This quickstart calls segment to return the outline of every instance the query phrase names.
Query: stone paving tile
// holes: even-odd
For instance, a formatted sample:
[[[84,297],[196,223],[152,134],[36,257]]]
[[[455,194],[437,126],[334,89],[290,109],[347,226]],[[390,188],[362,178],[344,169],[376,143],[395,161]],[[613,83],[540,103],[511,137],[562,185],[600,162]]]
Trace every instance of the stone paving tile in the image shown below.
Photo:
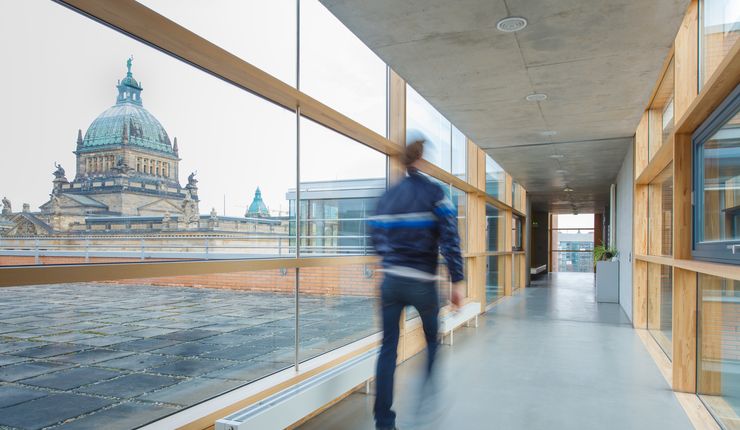
[[[213,352],[224,348],[224,345],[209,344],[200,342],[185,342],[179,344],[151,351],[152,353],[170,355],[174,355],[184,357],[192,357],[201,356],[207,353]]]
[[[147,328],[139,328],[135,330],[126,332],[124,336],[145,338],[150,337],[159,336],[172,333],[178,330],[173,329],[154,327],[149,327]]]
[[[255,358],[266,354],[273,350],[270,348],[257,348],[250,344],[246,344],[233,347],[226,348],[202,355],[204,358],[219,359],[238,361],[249,361]]]
[[[118,335],[109,335],[107,336],[100,336],[93,338],[84,339],[75,341],[75,343],[88,346],[104,347],[119,344],[126,342],[134,341],[140,338]]]
[[[168,406],[145,403],[126,402],[99,411],[91,415],[80,418],[56,428],[67,430],[128,430],[139,427],[160,418],[178,411],[179,408]]]
[[[181,380],[173,377],[138,373],[121,376],[121,377],[77,389],[78,392],[121,398],[130,398],[174,384]]]
[[[0,367],[0,381],[13,382],[51,372],[71,367],[69,364],[52,362],[35,361],[33,362],[23,362]]]
[[[47,328],[32,328],[24,330],[6,333],[3,334],[4,337],[19,339],[23,339],[38,338],[47,335],[52,335],[60,333],[60,330],[58,330]]]
[[[84,332],[67,332],[69,333],[40,336],[35,339],[37,340],[49,342],[75,342],[75,341],[97,337],[97,335]]]
[[[96,322],[84,321],[80,321],[82,322],[78,322],[70,324],[57,326],[58,329],[63,330],[93,330],[97,328],[102,327],[104,324]]]
[[[139,352],[144,352],[156,349],[162,348],[180,343],[179,341],[169,339],[149,338],[144,338],[126,342],[115,344],[115,349],[119,350]]]
[[[14,355],[35,358],[44,358],[81,351],[87,347],[75,344],[65,344],[59,343],[57,344],[50,344],[34,348],[30,348],[14,353]]]
[[[77,367],[58,371],[23,380],[22,384],[59,390],[70,390],[81,386],[114,378],[122,375],[122,373],[114,371],[92,367]]]
[[[97,363],[98,366],[117,369],[137,371],[142,371],[176,361],[180,359],[179,357],[169,357],[146,353],[140,353],[120,358]]]
[[[256,380],[289,367],[293,366],[293,362],[289,363],[265,362],[257,360],[251,360],[230,367],[205,374],[202,377],[234,380],[244,382]]]
[[[146,394],[140,397],[142,400],[188,406],[204,401],[235,388],[244,385],[243,381],[203,378],[194,378],[152,393]]]
[[[3,385],[0,388],[0,409],[18,404],[46,396],[48,393],[43,391],[35,390],[23,387]],[[1,409],[0,414],[2,414]]]
[[[31,359],[27,357],[21,357],[10,355],[0,355],[0,366],[2,366],[28,361]]]
[[[192,341],[202,339],[213,336],[221,334],[220,332],[208,330],[196,329],[191,329],[187,330],[183,330],[155,337],[161,339],[166,339],[182,341]]]
[[[109,349],[93,348],[86,350],[73,353],[51,357],[49,360],[66,362],[78,364],[93,364],[98,362],[127,356],[133,354],[133,352],[113,350]]]
[[[42,346],[46,343],[37,342],[23,341],[14,341],[2,340],[0,343],[0,353],[12,353],[14,354],[18,351],[24,350],[29,348]]]
[[[208,360],[191,358],[187,358],[153,368],[149,371],[155,373],[176,376],[195,376],[217,370],[234,365],[234,362],[213,360]]]
[[[13,324],[10,324],[0,323],[0,335],[6,333],[19,331],[28,330],[32,328],[33,327]]]
[[[247,343],[251,341],[255,340],[257,335],[253,336],[242,334],[233,333],[221,334],[216,336],[205,338],[198,341],[201,343],[210,344],[214,345],[218,345],[222,347],[227,347],[236,346]]]
[[[95,397],[64,393],[65,394],[54,394],[34,400],[22,403],[2,409],[0,416],[0,425],[4,425],[32,430],[39,429],[97,410],[112,403],[112,401]]]
[[[130,332],[141,328],[140,327],[123,325],[105,325],[107,326],[96,327],[93,331],[100,334],[107,335],[112,335]]]

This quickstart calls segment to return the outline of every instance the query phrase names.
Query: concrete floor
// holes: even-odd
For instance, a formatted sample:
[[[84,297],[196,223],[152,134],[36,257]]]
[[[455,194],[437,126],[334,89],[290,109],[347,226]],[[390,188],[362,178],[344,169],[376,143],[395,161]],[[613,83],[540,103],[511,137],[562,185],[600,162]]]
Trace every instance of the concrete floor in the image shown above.
[[[396,398],[397,424],[401,430],[418,429],[568,429],[651,429],[693,429],[691,423],[619,306],[615,304],[597,304],[594,299],[593,275],[562,273],[546,277],[495,307],[482,320],[479,328],[461,329],[454,347],[442,347],[439,373],[443,387],[437,415],[422,423],[416,412],[419,370],[424,361],[423,353],[401,365],[397,373]],[[373,429],[372,408],[373,397],[356,393],[302,426],[301,430]]]

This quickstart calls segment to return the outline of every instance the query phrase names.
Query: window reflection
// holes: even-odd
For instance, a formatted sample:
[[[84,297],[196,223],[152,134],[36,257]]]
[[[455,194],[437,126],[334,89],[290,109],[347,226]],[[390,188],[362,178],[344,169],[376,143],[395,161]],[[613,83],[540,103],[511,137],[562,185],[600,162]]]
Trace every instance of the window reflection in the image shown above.
[[[740,4],[735,0],[702,0],[700,14],[701,18],[700,27],[700,86],[708,81],[721,62],[740,37]]]
[[[740,239],[740,114],[737,114],[729,121],[708,140],[703,145],[702,153],[703,157],[703,210],[702,239],[707,242],[733,240]]]
[[[451,151],[452,129],[451,123],[417,92],[411,86],[407,84],[406,89],[406,126],[408,132],[415,131],[423,133],[427,140],[424,150],[424,159],[449,172],[451,168],[452,155]]]
[[[648,329],[666,355],[672,359],[672,296],[673,292],[672,271],[672,266],[653,264],[648,264],[648,276],[647,289],[648,293],[647,308],[647,323]]]
[[[649,253],[653,255],[672,255],[673,199],[673,169],[672,163],[663,171],[656,178],[649,186],[649,197],[650,201],[648,214],[649,220],[649,241],[648,243]]]
[[[497,199],[504,201],[505,183],[505,172],[501,166],[497,163],[488,155],[486,155],[485,167],[486,189],[486,193]]]

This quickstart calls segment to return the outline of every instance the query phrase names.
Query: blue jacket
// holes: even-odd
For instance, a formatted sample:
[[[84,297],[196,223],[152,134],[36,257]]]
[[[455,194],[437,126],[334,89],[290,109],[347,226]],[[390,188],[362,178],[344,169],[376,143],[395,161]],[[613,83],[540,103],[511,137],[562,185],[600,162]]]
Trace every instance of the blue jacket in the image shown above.
[[[437,274],[438,258],[440,251],[446,261],[452,281],[457,282],[464,279],[463,264],[457,227],[456,210],[440,186],[432,182],[415,169],[409,169],[409,175],[398,184],[387,190],[378,202],[375,216],[370,218],[371,237],[375,250],[382,258],[383,268],[391,268],[397,266],[419,270],[432,275]]]

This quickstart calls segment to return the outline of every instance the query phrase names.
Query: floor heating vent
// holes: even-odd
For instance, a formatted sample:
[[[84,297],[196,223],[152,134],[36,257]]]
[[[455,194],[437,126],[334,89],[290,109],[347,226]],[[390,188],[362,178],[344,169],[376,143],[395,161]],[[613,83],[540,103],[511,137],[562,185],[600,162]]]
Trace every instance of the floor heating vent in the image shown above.
[[[306,380],[301,383],[277,393],[254,405],[248,407],[216,422],[215,430],[281,430],[293,424],[373,377],[377,355],[377,349],[373,349],[340,365]]]

